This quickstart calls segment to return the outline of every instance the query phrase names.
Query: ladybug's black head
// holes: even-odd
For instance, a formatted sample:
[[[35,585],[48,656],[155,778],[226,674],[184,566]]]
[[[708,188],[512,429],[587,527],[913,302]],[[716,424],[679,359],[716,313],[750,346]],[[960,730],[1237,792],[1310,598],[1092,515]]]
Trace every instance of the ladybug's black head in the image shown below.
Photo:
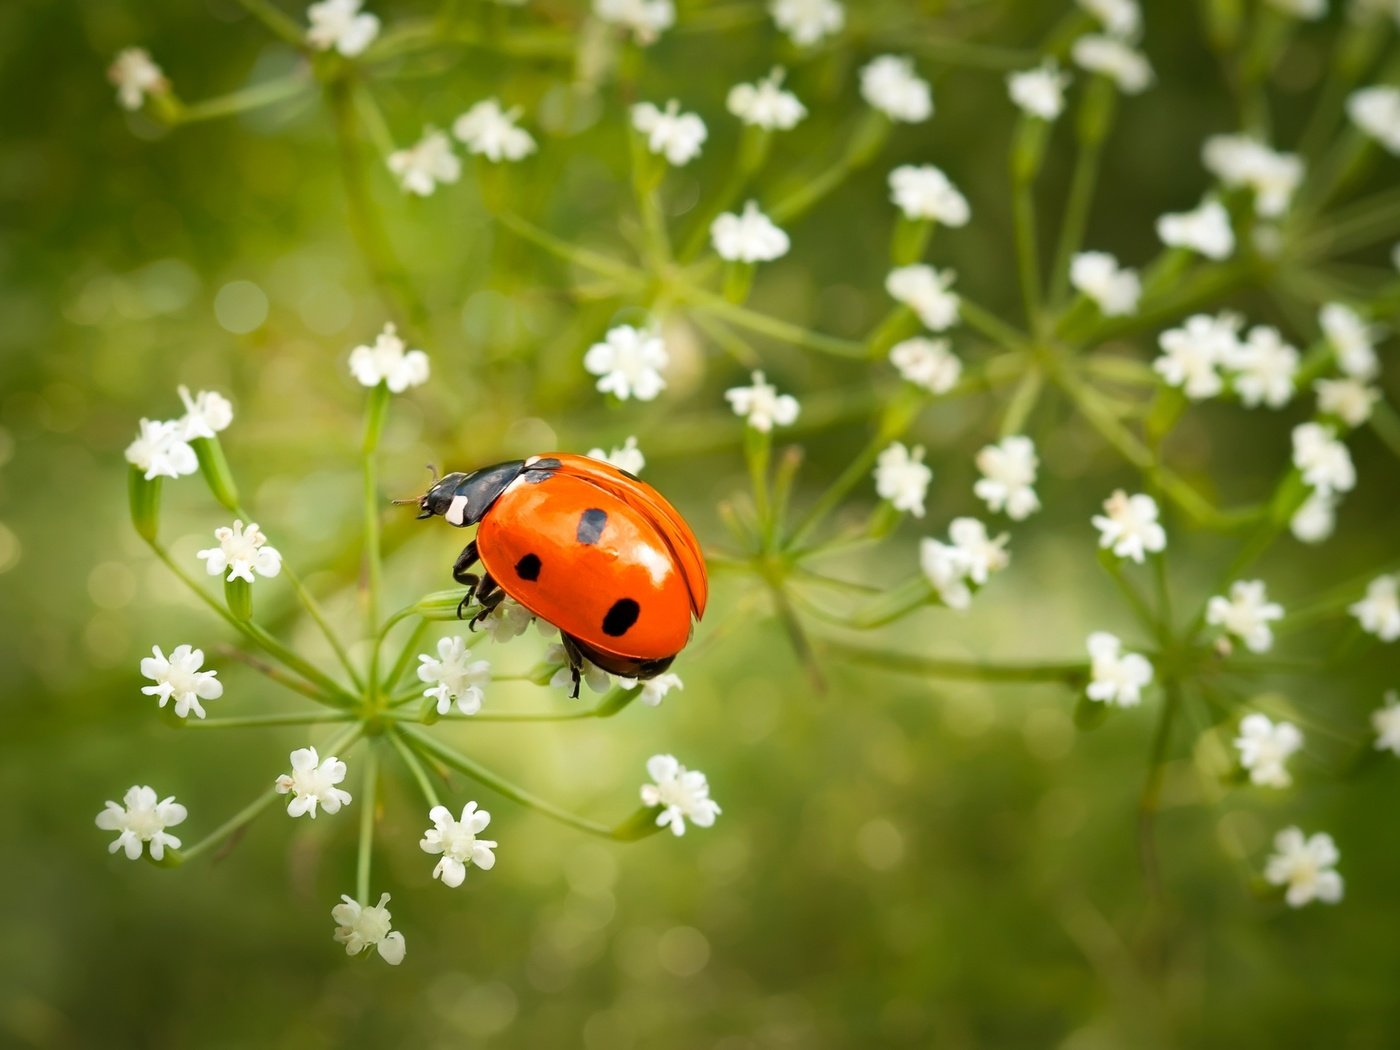
[[[476,524],[505,489],[524,469],[524,461],[516,460],[477,470],[469,473],[455,472],[443,476],[417,501],[420,508],[419,519],[442,515],[453,525],[462,527]]]

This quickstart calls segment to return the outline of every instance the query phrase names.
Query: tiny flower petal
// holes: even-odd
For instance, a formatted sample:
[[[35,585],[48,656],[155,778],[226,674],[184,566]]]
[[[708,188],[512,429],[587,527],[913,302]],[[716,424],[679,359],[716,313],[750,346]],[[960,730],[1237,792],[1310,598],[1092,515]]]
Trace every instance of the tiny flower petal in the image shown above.
[[[600,392],[613,394],[621,400],[632,398],[644,401],[653,400],[666,385],[661,371],[669,365],[669,356],[660,335],[623,324],[609,330],[603,341],[590,347],[584,358],[584,369],[599,378],[596,387]]]
[[[362,0],[324,0],[310,6],[307,13],[310,25],[306,35],[307,42],[317,50],[329,50],[333,48],[347,57],[353,57],[365,51],[378,34],[380,23],[377,17],[368,13],[361,13]]]
[[[1123,652],[1121,640],[1106,632],[1096,632],[1088,637],[1087,646],[1091,661],[1091,677],[1086,693],[1091,700],[1126,707],[1137,706],[1141,700],[1141,692],[1153,680],[1153,668],[1146,658],[1138,654]]]
[[[491,98],[476,104],[456,119],[452,128],[454,136],[466,145],[470,153],[483,156],[492,162],[517,161],[535,152],[536,145],[532,136],[516,124],[522,111],[517,107],[507,111],[502,108],[497,99]]]
[[[371,346],[361,344],[350,353],[349,364],[352,375],[363,386],[372,388],[384,382],[392,393],[398,393],[426,383],[429,377],[429,359],[422,350],[407,350],[404,341],[397,335],[396,326],[389,322]]]
[[[244,579],[250,584],[256,581],[253,573],[265,577],[275,577],[281,572],[281,556],[277,549],[266,545],[266,538],[256,523],[250,523],[245,528],[241,520],[236,520],[231,527],[220,527],[214,531],[220,546],[197,551],[197,557],[205,561],[208,575],[218,575],[227,571],[226,580]]]
[[[1129,496],[1122,490],[1116,490],[1104,503],[1105,514],[1093,516],[1092,522],[1100,532],[1100,548],[1111,548],[1116,556],[1142,562],[1146,553],[1157,553],[1166,548],[1166,532],[1158,521],[1159,509],[1154,499],[1144,494]]]
[[[716,251],[724,260],[751,263],[776,260],[786,254],[790,246],[789,236],[761,211],[755,201],[748,201],[742,214],[724,213],[716,217],[711,226],[711,237]]]
[[[912,58],[904,56],[884,55],[874,59],[860,70],[861,93],[867,103],[896,122],[920,123],[930,118],[934,111],[931,85],[916,74]]]
[[[710,827],[721,812],[720,807],[709,796],[709,786],[706,776],[698,770],[689,770],[670,755],[654,755],[647,763],[647,772],[653,782],[641,787],[641,799],[645,805],[663,807],[656,820],[657,826],[668,827],[677,836],[684,834],[687,822],[698,827]]]
[[[295,749],[290,755],[291,772],[278,776],[274,786],[279,794],[294,794],[288,805],[288,814],[294,817],[308,814],[313,820],[317,815],[318,808],[329,814],[334,814],[344,805],[348,805],[353,800],[349,793],[336,786],[345,780],[347,773],[347,765],[335,756],[320,757],[315,747]]]
[[[787,394],[779,394],[776,387],[767,383],[763,372],[755,371],[752,375],[752,386],[728,389],[725,395],[736,414],[745,417],[748,425],[762,432],[769,432],[776,426],[790,426],[796,419],[801,408],[795,398]]]
[[[679,101],[672,99],[663,110],[648,101],[632,105],[631,115],[634,128],[645,136],[649,152],[664,156],[669,163],[675,166],[682,166],[698,156],[707,137],[707,129],[702,119],[694,113],[680,113]]]
[[[912,451],[900,442],[894,442],[879,454],[875,474],[877,492],[881,498],[890,501],[897,510],[923,517],[925,512],[924,499],[934,472],[923,462],[924,446],[916,446]]]

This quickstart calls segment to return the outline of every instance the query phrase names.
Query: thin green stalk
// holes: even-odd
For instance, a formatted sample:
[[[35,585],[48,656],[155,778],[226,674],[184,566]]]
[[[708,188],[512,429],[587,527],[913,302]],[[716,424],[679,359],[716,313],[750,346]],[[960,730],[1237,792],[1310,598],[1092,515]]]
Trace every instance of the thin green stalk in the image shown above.
[[[996,315],[959,295],[959,317],[970,327],[978,331],[990,340],[1009,352],[1022,352],[1027,348],[1028,342],[1027,338],[1013,327],[1000,320]]]
[[[1034,334],[1042,330],[1040,277],[1037,245],[1036,222],[1031,183],[1025,179],[1013,178],[1013,206],[1015,241],[1019,279],[1027,326]]]
[[[234,645],[221,645],[218,650],[221,655],[240,661],[277,684],[308,698],[324,704],[334,702],[330,696],[318,687],[277,667]]]
[[[391,693],[415,656],[424,635],[431,625],[431,621],[421,619],[415,626],[413,631],[405,642],[391,669],[381,682],[381,692],[385,694]]]
[[[186,727],[199,729],[249,728],[283,726],[296,726],[346,722],[354,720],[354,716],[348,713],[287,713],[269,715],[211,718],[192,720],[185,720]]]
[[[1064,302],[1069,288],[1069,272],[1071,259],[1079,250],[1082,244],[1099,172],[1103,146],[1115,105],[1115,88],[1104,76],[1096,76],[1090,80],[1081,99],[1078,126],[1079,145],[1051,273],[1051,286],[1049,300],[1057,310]]]
[[[455,712],[435,717],[432,722],[445,722],[449,721],[501,723],[532,722],[560,722],[582,720],[598,717],[598,711],[592,707],[566,713],[534,712],[480,712],[470,716]],[[405,715],[392,711],[389,716],[394,722],[410,724],[427,724],[418,715]]]
[[[368,681],[371,689],[377,688],[381,633],[378,615],[382,573],[381,537],[380,518],[382,507],[377,484],[377,451],[387,416],[391,394],[386,384],[382,382],[371,391],[367,400],[362,446],[363,508],[366,578],[366,637],[374,639]]]
[[[253,111],[299,95],[314,87],[314,81],[301,71],[274,79],[244,89],[191,104],[182,104],[176,112],[175,121],[181,125],[216,119]]]
[[[931,657],[834,641],[825,642],[824,649],[831,657],[899,673],[962,681],[1003,682],[1060,682],[1074,687],[1089,679],[1089,663],[1084,660],[1058,662],[1028,663]]]
[[[191,847],[178,851],[182,863],[190,861],[226,839],[250,823],[280,797],[273,789],[268,789],[232,817]]]
[[[1160,868],[1155,835],[1155,819],[1159,807],[1167,754],[1174,722],[1182,701],[1180,684],[1168,680],[1165,688],[1166,698],[1159,714],[1149,756],[1149,769],[1139,801],[1138,814],[1138,844],[1140,860],[1150,893],[1156,898],[1162,893]]]
[[[300,50],[306,50],[303,28],[268,0],[239,0],[240,5],[278,37]]]
[[[735,325],[781,341],[840,357],[859,359],[866,357],[863,343],[822,334],[730,302],[716,294],[689,284],[683,284],[677,290],[680,298]]]
[[[1137,618],[1146,631],[1154,637],[1159,637],[1158,621],[1147,601],[1133,584],[1124,574],[1121,559],[1109,550],[1100,550],[1099,559],[1113,581],[1127,600]]]
[[[431,809],[441,804],[428,772],[418,756],[396,731],[392,730],[386,734],[392,745],[405,763]]]
[[[503,796],[559,822],[590,834],[613,839],[615,830],[572,813],[529,793],[416,727],[401,724],[400,732],[407,743],[423,756],[433,758],[463,773],[479,783]]]
[[[364,783],[360,800],[360,818],[356,876],[356,899],[365,905],[369,900],[372,851],[376,813],[378,778],[378,757],[375,742],[370,740],[362,761],[364,769]]]
[[[575,246],[509,211],[499,211],[494,216],[502,225],[560,258],[601,275],[610,277],[629,286],[639,286],[646,283],[647,277],[643,272],[621,261],[596,251]]]

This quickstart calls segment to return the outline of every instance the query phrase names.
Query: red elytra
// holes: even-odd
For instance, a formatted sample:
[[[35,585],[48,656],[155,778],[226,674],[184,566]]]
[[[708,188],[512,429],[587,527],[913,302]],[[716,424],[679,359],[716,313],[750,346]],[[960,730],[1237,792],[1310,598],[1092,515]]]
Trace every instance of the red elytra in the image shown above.
[[[703,616],[708,594],[706,566],[694,534],[676,509],[652,487],[608,463],[568,453],[550,453],[443,477],[418,501],[422,518],[440,514],[459,528],[479,523],[477,534],[455,563],[453,576],[470,588],[463,604],[473,596],[483,605],[472,626],[487,616],[506,595],[560,630],[576,680],[582,656],[609,672],[639,678],[653,677],[666,669],[691,636],[692,620]],[[469,571],[478,559],[486,571],[481,577]]]

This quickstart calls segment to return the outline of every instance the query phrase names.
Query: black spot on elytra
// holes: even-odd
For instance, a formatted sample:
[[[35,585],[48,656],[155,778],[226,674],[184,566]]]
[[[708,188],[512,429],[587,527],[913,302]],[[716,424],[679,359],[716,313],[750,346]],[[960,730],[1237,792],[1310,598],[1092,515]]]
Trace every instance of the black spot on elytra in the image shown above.
[[[597,543],[609,517],[606,512],[597,508],[592,508],[584,511],[579,520],[577,528],[577,539],[579,543],[591,545]]]
[[[524,580],[532,582],[536,581],[539,577],[541,569],[541,560],[535,553],[529,553],[522,557],[515,566],[515,571],[518,577]]]
[[[627,632],[637,621],[640,611],[640,606],[635,600],[628,598],[623,598],[614,603],[604,618],[602,626],[604,633],[612,637],[619,637]]]

